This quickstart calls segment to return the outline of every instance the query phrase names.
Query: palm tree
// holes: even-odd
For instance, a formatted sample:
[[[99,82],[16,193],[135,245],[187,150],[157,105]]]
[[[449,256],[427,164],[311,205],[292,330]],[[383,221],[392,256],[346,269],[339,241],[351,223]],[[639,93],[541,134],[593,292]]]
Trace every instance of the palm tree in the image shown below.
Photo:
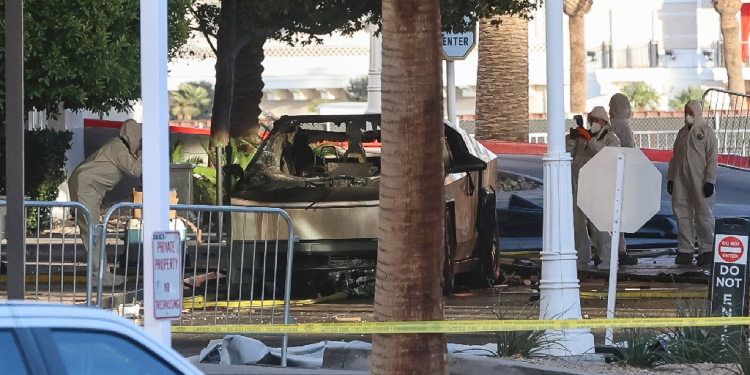
[[[188,84],[181,84],[178,91],[174,92],[171,92],[171,113],[180,120],[190,120],[195,116],[199,115],[203,108],[211,104],[211,100],[208,92],[205,88]]]
[[[442,40],[439,0],[384,0],[382,4],[383,49],[382,54],[382,139],[379,226],[374,317],[376,321],[443,321],[442,271],[444,256],[444,170],[441,156],[444,138],[441,58]],[[419,374],[446,374],[446,339],[444,334],[379,334],[372,337],[372,374],[404,375]]]
[[[728,79],[728,90],[736,92],[746,94],[742,63],[739,23],[737,19],[737,13],[741,10],[742,0],[712,0],[715,10],[719,13],[721,22],[721,27],[724,43],[724,50],[726,62],[726,67]],[[738,105],[737,101],[732,102]]]
[[[529,121],[528,70],[528,20],[520,17],[502,16],[500,26],[491,26],[491,20],[480,21],[476,105],[476,138],[483,139],[523,142],[527,142]]]
[[[586,64],[585,27],[584,15],[590,11],[593,4],[593,0],[563,0],[564,13],[569,16],[570,48],[570,90],[571,112],[583,113],[586,109],[587,87]]]
[[[686,89],[682,90],[674,99],[669,102],[669,106],[673,109],[678,110],[683,110],[686,104],[691,100],[702,100],[703,95],[703,91],[701,89],[691,85],[689,85]]]
[[[622,90],[622,94],[628,97],[634,109],[639,110],[654,110],[658,108],[660,99],[660,96],[655,89],[644,82],[635,82],[625,86]]]

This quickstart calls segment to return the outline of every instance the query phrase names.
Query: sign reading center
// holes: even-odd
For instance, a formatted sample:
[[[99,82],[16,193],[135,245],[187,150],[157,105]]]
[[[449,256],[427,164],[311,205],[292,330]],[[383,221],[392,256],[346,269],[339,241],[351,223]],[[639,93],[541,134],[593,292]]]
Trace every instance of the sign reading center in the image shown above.
[[[175,320],[181,317],[182,308],[183,270],[181,244],[179,232],[154,232],[153,239],[154,311],[154,315],[155,319],[160,319]]]

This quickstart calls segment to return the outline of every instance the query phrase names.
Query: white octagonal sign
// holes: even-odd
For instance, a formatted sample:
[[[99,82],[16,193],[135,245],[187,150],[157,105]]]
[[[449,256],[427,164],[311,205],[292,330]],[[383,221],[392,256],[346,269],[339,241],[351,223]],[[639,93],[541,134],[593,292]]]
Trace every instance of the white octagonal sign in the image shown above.
[[[625,154],[621,226],[620,231],[627,233],[635,233],[660,210],[662,175],[649,159],[638,148],[605,147],[581,168],[579,177],[577,202],[579,207],[599,230],[606,231],[613,231],[615,191],[617,172],[617,159],[620,154]]]
[[[448,60],[461,60],[466,58],[472,50],[476,44],[476,37],[474,32],[458,33],[453,33],[443,32],[442,47],[444,58]]]

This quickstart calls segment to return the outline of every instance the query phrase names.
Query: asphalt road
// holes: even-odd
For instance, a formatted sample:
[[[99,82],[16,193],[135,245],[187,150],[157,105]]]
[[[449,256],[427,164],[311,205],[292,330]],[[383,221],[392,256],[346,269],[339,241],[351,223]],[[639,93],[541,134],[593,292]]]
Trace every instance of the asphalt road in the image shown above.
[[[720,166],[717,172],[716,197],[716,202],[714,213],[716,217],[745,216],[750,216],[750,183],[750,172]],[[543,179],[543,165],[541,156],[514,155],[498,155],[498,169]],[[666,178],[668,163],[653,163],[662,174],[663,178],[661,196],[662,201],[660,213],[667,214],[672,214],[671,198],[666,191]]]

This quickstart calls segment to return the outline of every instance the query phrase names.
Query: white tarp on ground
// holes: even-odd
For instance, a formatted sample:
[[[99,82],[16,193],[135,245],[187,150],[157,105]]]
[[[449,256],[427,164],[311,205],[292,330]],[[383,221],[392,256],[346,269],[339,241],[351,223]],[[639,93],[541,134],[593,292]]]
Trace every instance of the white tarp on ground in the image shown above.
[[[190,358],[191,362],[220,364],[225,365],[280,365],[281,350],[277,348],[270,348],[258,340],[238,335],[227,335],[222,339],[212,340],[199,356]],[[323,364],[323,356],[325,348],[338,348],[371,349],[372,344],[360,341],[345,342],[335,341],[323,341],[303,346],[288,348],[287,357],[289,367],[314,368],[320,368]],[[483,346],[473,346],[454,344],[448,344],[447,348],[449,353],[457,353],[488,356],[495,355],[497,344],[487,344]]]

